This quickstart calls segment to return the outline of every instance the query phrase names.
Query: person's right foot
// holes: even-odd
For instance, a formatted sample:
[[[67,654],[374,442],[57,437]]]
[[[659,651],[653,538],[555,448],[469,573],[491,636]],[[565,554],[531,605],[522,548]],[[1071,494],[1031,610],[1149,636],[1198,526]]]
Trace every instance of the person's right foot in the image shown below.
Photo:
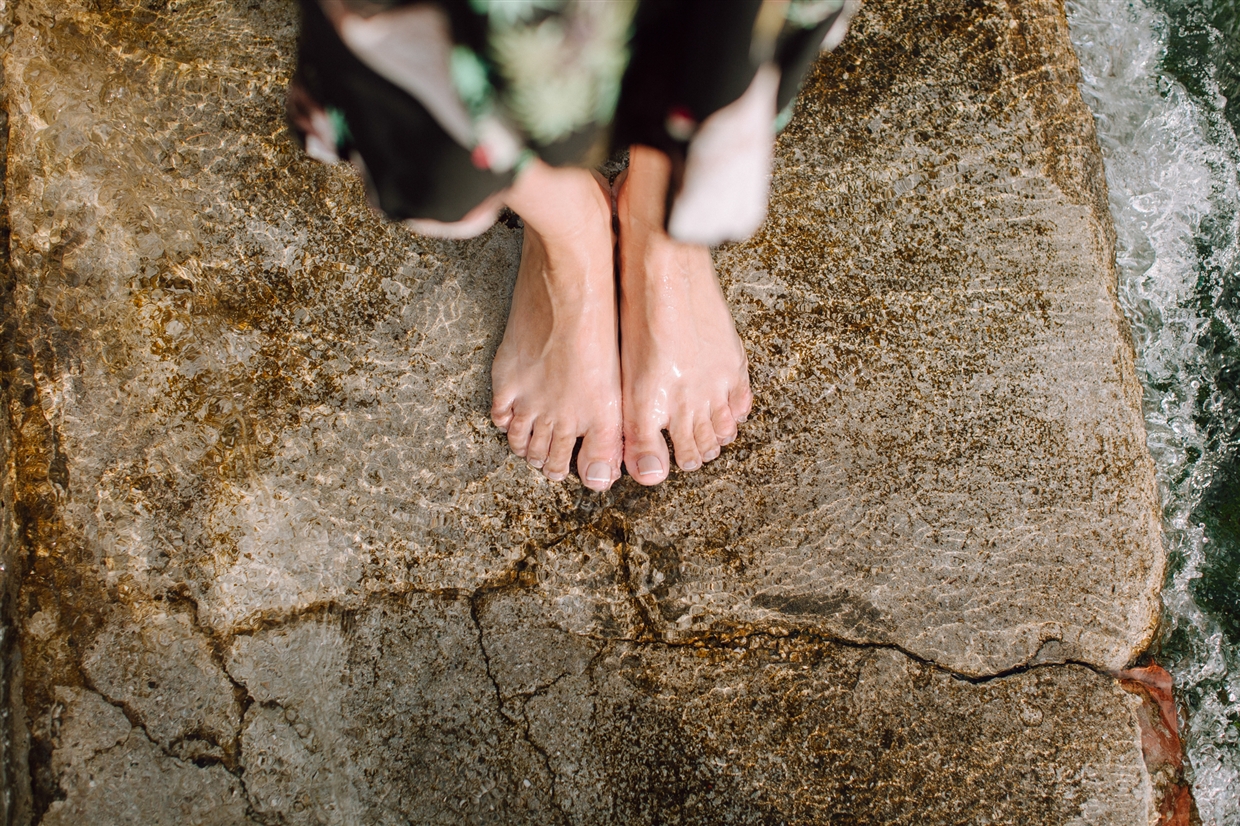
[[[526,221],[522,256],[505,334],[492,366],[493,403],[492,420],[507,436],[511,450],[554,482],[566,478],[577,438],[582,439],[576,465],[583,484],[597,491],[607,490],[621,474],[621,410],[610,193],[599,176],[581,169],[554,169],[540,163],[522,175],[507,202]]]
[[[659,151],[634,145],[628,171],[618,183],[617,212],[619,220],[621,365],[624,431],[624,465],[637,482],[648,486],[663,482],[669,471],[669,455],[662,431],[669,431],[679,469],[690,472],[718,456],[722,447],[735,439],[738,422],[744,422],[752,406],[746,355],[715,274],[708,247],[674,241],[664,230],[664,208],[670,161]]]

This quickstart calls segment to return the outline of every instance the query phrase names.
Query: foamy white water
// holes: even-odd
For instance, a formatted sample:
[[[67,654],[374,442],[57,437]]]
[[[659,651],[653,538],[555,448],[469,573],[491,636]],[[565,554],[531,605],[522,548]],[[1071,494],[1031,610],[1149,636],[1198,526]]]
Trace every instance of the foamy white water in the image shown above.
[[[1082,93],[1094,111],[1106,163],[1111,209],[1116,223],[1120,300],[1131,323],[1143,385],[1149,447],[1156,463],[1163,496],[1166,539],[1175,571],[1164,594],[1169,632],[1175,631],[1176,646],[1165,663],[1175,677],[1195,796],[1205,825],[1240,826],[1240,653],[1229,646],[1216,622],[1193,601],[1189,582],[1198,577],[1209,550],[1206,532],[1190,518],[1215,468],[1221,447],[1209,445],[1196,419],[1217,400],[1197,398],[1212,367],[1196,343],[1205,326],[1215,318],[1237,333],[1237,320],[1212,310],[1204,317],[1198,297],[1200,276],[1207,270],[1237,273],[1240,202],[1237,138],[1220,114],[1222,100],[1196,100],[1181,84],[1161,72],[1168,22],[1164,15],[1139,0],[1073,0],[1067,4],[1073,40],[1082,65]]]

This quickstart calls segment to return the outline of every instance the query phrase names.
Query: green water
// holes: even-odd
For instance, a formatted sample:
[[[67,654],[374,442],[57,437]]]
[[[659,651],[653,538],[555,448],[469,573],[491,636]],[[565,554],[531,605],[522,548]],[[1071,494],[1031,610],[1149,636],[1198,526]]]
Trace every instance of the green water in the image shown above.
[[[1206,823],[1227,826],[1240,823],[1240,789],[1234,788],[1240,759],[1240,564],[1240,199],[1237,195],[1236,170],[1240,164],[1235,134],[1240,133],[1240,0],[1154,0],[1153,7],[1165,15],[1159,88],[1163,95],[1172,95],[1176,80],[1200,105],[1203,137],[1215,147],[1209,196],[1212,205],[1195,229],[1195,284],[1190,301],[1200,322],[1193,352],[1184,353],[1176,375],[1181,387],[1152,389],[1178,394],[1192,405],[1193,437],[1186,440],[1185,461],[1167,478],[1171,570],[1168,581],[1166,632],[1161,655],[1175,677],[1195,791]],[[1174,518],[1188,509],[1188,520]]]
[[[1229,210],[1203,221],[1197,240],[1199,259],[1202,263],[1196,294],[1201,317],[1210,321],[1198,339],[1202,354],[1202,368],[1198,375],[1196,424],[1204,437],[1204,451],[1214,465],[1192,516],[1204,527],[1208,547],[1200,578],[1194,580],[1190,590],[1196,602],[1216,619],[1231,645],[1240,645],[1240,342],[1233,324],[1240,316],[1240,276],[1235,259],[1219,254],[1235,242],[1235,211]],[[1240,132],[1240,0],[1166,0],[1159,4],[1170,20],[1163,69],[1206,103],[1222,104],[1225,123]]]
[[[1171,23],[1164,69],[1182,82],[1197,97],[1209,98],[1219,93],[1226,98],[1225,115],[1233,128],[1240,129],[1240,3],[1235,0],[1168,0],[1157,5],[1168,14]]]

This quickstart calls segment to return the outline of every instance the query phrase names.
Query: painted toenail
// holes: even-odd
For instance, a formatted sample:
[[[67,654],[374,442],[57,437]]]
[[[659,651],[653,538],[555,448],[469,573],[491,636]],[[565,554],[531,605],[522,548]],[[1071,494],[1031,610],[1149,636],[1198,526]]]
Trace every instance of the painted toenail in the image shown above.
[[[586,473],[586,480],[590,482],[611,482],[611,466],[605,462],[597,461],[589,464]]]
[[[659,475],[663,470],[661,461],[657,456],[651,455],[646,455],[639,458],[637,464],[639,475],[644,476]]]
[[[719,448],[712,448],[703,457],[706,462],[712,461],[720,455],[720,452]]]

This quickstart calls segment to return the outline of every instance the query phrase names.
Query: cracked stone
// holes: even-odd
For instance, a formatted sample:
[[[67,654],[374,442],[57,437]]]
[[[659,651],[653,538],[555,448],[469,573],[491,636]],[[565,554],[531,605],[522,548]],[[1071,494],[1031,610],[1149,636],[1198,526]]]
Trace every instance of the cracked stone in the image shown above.
[[[242,762],[247,786],[257,812],[296,825],[362,822],[352,741],[342,716],[347,649],[339,623],[327,618],[240,636],[235,640],[227,662],[228,672],[244,686],[255,702],[247,711],[241,735]]]
[[[167,755],[138,729],[131,727],[122,712],[94,692],[61,688],[56,693],[63,706],[54,764],[65,796],[51,803],[40,823],[46,826],[75,826],[82,823],[103,824],[139,823],[164,826],[255,826],[246,815],[247,803],[240,782],[219,765],[203,768]]]
[[[538,824],[553,822],[549,777],[540,755],[501,711],[497,686],[491,678],[468,600],[412,595],[362,610],[349,624],[349,687],[343,708],[355,741],[350,749],[365,780],[365,806],[387,819],[425,824],[491,823]]]
[[[188,612],[168,613],[153,605],[137,616],[126,616],[121,610],[114,613],[83,658],[83,669],[93,686],[111,701],[125,707],[137,717],[149,737],[166,750],[185,745],[184,757],[223,756],[236,738],[241,712],[231,681],[213,657],[207,640],[195,631]],[[201,741],[197,746],[189,745],[188,740]]]
[[[296,826],[360,822],[361,813],[356,796],[349,784],[340,782],[346,767],[324,758],[314,739],[314,732],[307,728],[304,735],[287,722],[281,710],[255,705],[247,714],[242,736],[246,788],[256,814]]]
[[[599,643],[565,631],[550,620],[551,607],[532,594],[497,593],[485,595],[479,599],[478,620],[484,639],[488,664],[502,698],[506,700],[516,695],[531,694],[545,689],[564,677],[581,675],[599,649]]]
[[[524,700],[522,706],[530,740],[547,756],[548,765],[554,775],[556,801],[573,823],[597,822],[610,810],[612,793],[607,777],[605,756],[597,752],[592,737],[596,723],[594,685],[589,674],[576,674],[563,677],[538,695]]]
[[[844,46],[817,62],[777,150],[770,218],[753,239],[716,250],[715,261],[751,359],[757,404],[739,439],[703,470],[646,490],[624,479],[606,496],[548,481],[513,458],[488,421],[489,374],[520,252],[521,229],[501,223],[471,242],[421,240],[370,212],[354,175],[310,162],[290,141],[281,118],[296,33],[295,2],[11,0],[2,92],[10,126],[4,207],[11,230],[5,300],[0,553],[21,579],[7,580],[20,661],[30,754],[12,765],[32,767],[31,820],[49,823],[278,823],[767,823],[1152,822],[1160,804],[1138,744],[1166,725],[1106,673],[1133,663],[1152,639],[1165,563],[1131,350],[1114,298],[1113,248],[1100,158],[1059,3],[867,2]]]
[[[496,594],[475,624],[470,599],[415,594],[340,617],[322,617],[260,632],[232,656],[229,667],[264,696],[248,710],[242,736],[244,775],[255,813],[282,822],[310,824],[361,821],[435,823],[652,823],[675,811],[681,823],[816,823],[844,815],[891,824],[1008,821],[1134,824],[1146,822],[1151,791],[1135,715],[1141,701],[1110,678],[1082,666],[1046,666],[977,684],[894,651],[797,638],[753,637],[712,648],[607,642],[596,657],[582,650],[531,683],[522,668],[496,665],[490,633],[534,640],[547,633],[549,615],[527,594]],[[60,774],[71,787],[76,765],[133,738],[123,715],[92,692],[61,692],[66,710],[55,746]],[[533,693],[503,692],[503,674],[525,687],[559,676]],[[320,715],[308,738],[294,726]],[[301,703],[293,715],[275,700]]]

